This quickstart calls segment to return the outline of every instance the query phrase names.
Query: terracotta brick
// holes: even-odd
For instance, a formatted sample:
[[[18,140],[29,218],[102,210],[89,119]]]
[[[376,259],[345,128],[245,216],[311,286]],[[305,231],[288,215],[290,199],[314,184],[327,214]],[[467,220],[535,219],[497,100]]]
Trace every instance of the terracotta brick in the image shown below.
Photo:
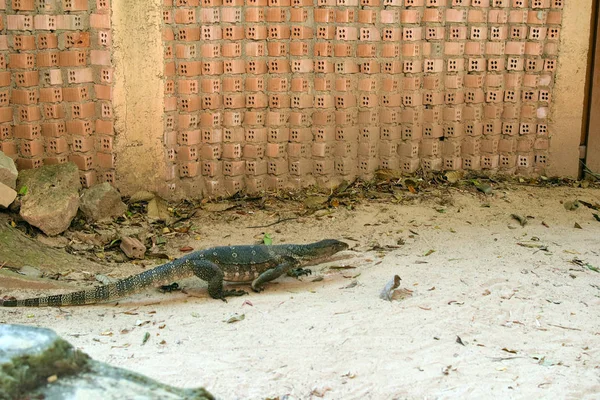
[[[15,30],[24,31],[33,30],[34,26],[34,19],[32,16],[24,15],[6,15],[6,22],[7,20],[6,26],[8,30]],[[36,29],[39,29],[36,24]],[[38,16],[34,17],[37,18]]]
[[[68,156],[64,155],[57,155],[59,156],[49,157],[45,157],[43,160],[43,164],[46,165],[50,165],[63,164],[69,161]],[[95,176],[95,171],[91,171],[89,172]]]
[[[75,70],[69,69],[67,71],[68,82],[72,84],[84,83],[93,82],[93,73],[92,69],[88,68],[80,69]]]
[[[83,188],[88,188],[92,186],[96,183],[97,179],[97,177],[95,171],[88,171],[84,172],[80,172],[80,182]],[[44,160],[44,164],[48,164],[47,160],[51,160],[47,158],[45,159]]]
[[[95,98],[99,100],[104,100],[111,101],[113,97],[113,93],[112,86],[106,85],[101,85],[97,84],[95,85],[94,86]]]
[[[65,108],[63,104],[43,104],[42,107],[43,114],[46,119],[61,119],[65,117]]]
[[[93,169],[95,165],[95,160],[93,156],[92,155],[88,155],[72,154],[74,155],[69,155],[69,161],[70,161],[76,164],[79,170],[85,171]]]
[[[93,138],[89,136],[73,136],[72,141],[72,147],[73,151],[82,152],[87,152],[93,150],[95,147]]]
[[[34,158],[30,159],[22,158],[18,158],[16,161],[17,168],[20,170],[27,169],[32,169],[41,167],[43,164],[43,162],[41,158]]]
[[[110,10],[110,4],[109,0],[96,0],[96,10],[101,13],[108,13]]]
[[[110,29],[111,27],[110,16],[111,15],[107,14],[92,13],[89,20],[90,26],[91,28],[100,29]]]
[[[0,142],[0,151],[1,151],[6,155],[14,159],[16,159],[18,155],[18,151],[17,144],[13,142],[3,141],[4,142]]]
[[[55,122],[45,122],[41,124],[42,135],[48,137],[60,137],[66,133],[66,127],[65,123],[61,121]]]
[[[85,120],[73,120],[71,121],[66,121],[66,132],[71,135],[90,135],[93,133],[92,126],[92,122]]]
[[[49,153],[54,154],[58,154],[65,153],[70,150],[69,149],[69,144],[68,144],[66,139],[62,137],[55,137],[57,138],[52,138],[47,141],[47,149]],[[46,163],[45,160],[44,163]]]
[[[13,89],[12,92],[11,102],[14,104],[38,104],[39,94],[37,89]]]
[[[36,49],[35,36],[31,35],[14,35],[12,38],[12,46],[14,50],[21,51],[34,50]]]
[[[107,66],[111,65],[112,60],[111,56],[110,51],[106,50],[91,50],[90,53],[90,63],[93,65],[103,65]]]
[[[96,133],[101,134],[110,135],[114,135],[114,126],[113,121],[109,121],[98,119],[95,122],[95,129]]]
[[[9,54],[9,61],[8,66],[12,69],[18,69],[33,68],[35,65],[35,58],[33,54],[23,53],[24,54],[14,53]]]
[[[101,168],[111,169],[115,168],[114,161],[115,163],[115,158],[113,154],[110,154],[99,152],[96,155],[97,165]]]
[[[63,100],[63,95],[62,88],[41,88],[40,91],[40,101],[43,102],[55,103],[56,102],[62,102]]]
[[[16,113],[20,121],[25,122],[30,122],[40,120],[42,117],[40,108],[37,106],[22,106],[17,108]]]
[[[72,118],[90,118],[95,116],[95,102],[88,102],[86,103],[77,103],[71,105],[71,114]]]

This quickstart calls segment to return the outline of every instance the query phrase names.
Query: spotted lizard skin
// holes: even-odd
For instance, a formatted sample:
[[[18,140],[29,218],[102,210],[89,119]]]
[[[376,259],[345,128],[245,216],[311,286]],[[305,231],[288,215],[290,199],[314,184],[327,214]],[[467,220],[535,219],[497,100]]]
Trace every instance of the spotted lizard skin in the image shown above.
[[[328,239],[309,244],[255,245],[227,246],[216,247],[191,253],[147,271],[111,283],[86,290],[63,294],[17,300],[0,300],[0,307],[29,307],[85,305],[120,299],[149,287],[155,287],[168,284],[179,279],[196,276],[208,283],[208,291],[211,297],[218,299],[241,294],[246,292],[223,289],[223,281],[238,282],[252,282],[253,291],[261,291],[265,283],[278,277],[294,268],[317,264],[326,260],[336,253],[349,248],[346,243],[333,239]]]

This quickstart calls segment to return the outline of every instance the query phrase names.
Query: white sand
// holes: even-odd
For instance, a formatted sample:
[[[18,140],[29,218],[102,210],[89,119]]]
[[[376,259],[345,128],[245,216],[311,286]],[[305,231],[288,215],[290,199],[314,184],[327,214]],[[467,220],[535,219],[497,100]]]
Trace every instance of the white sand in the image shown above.
[[[600,268],[600,222],[595,221],[589,208],[567,211],[559,201],[576,199],[600,203],[600,190],[523,188],[497,193],[492,198],[451,190],[454,204],[442,207],[433,201],[410,205],[364,204],[355,211],[337,210],[329,217],[287,222],[263,229],[243,229],[247,226],[276,221],[277,217],[263,211],[247,217],[230,212],[227,219],[199,216],[200,241],[186,235],[172,241],[174,248],[187,244],[197,249],[212,245],[252,243],[259,232],[271,232],[275,242],[309,242],[327,237],[348,238],[356,253],[348,252],[351,258],[313,268],[324,280],[312,283],[315,275],[297,280],[286,277],[268,285],[265,292],[232,299],[227,303],[208,298],[204,283],[193,278],[182,282],[187,293],[160,294],[153,289],[112,304],[80,307],[0,310],[0,321],[49,327],[98,360],[136,371],[169,384],[186,387],[203,386],[221,399],[307,398],[344,399],[393,399],[408,398],[447,399],[514,398],[519,399],[598,398],[600,394],[600,274],[568,262],[575,257]],[[396,273],[402,278],[401,288],[413,290],[411,295],[389,303],[378,298],[381,290]],[[400,237],[407,242],[398,249],[384,252],[366,251],[372,244],[395,245]],[[49,292],[4,290],[0,281],[0,295],[31,296]],[[511,213],[534,216],[524,228],[509,217]],[[546,244],[548,251],[518,246],[517,242]],[[225,322],[233,313],[244,314],[246,319],[230,324]],[[140,269],[122,267],[113,274],[119,277]],[[350,265],[353,269],[328,269],[328,265]],[[152,336],[145,345],[140,344],[146,331]],[[456,343],[459,335],[465,346]],[[584,229],[573,228],[575,221]],[[356,287],[343,288],[356,281]]]

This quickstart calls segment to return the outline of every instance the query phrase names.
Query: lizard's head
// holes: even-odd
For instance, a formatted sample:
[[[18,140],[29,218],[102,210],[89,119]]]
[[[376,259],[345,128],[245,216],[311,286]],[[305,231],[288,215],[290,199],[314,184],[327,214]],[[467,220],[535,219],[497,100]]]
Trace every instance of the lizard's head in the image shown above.
[[[348,244],[334,239],[326,239],[318,242],[296,247],[293,252],[301,261],[313,263],[315,264],[325,260],[329,257],[339,252],[349,248]]]

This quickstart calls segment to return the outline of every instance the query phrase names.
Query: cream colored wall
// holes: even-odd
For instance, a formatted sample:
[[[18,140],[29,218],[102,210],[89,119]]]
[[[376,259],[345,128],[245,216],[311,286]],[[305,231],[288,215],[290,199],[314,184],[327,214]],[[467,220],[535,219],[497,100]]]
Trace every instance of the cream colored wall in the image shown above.
[[[563,12],[563,19],[555,84],[553,92],[554,98],[551,109],[552,126],[547,175],[552,176],[577,177],[579,168],[579,149],[583,125],[584,115],[587,111],[584,107],[586,92],[586,76],[589,56],[592,3],[598,0],[566,0]]]
[[[131,1],[127,0],[117,0],[112,2],[112,16],[115,77],[114,102],[116,141],[115,146],[116,158],[116,184],[123,195],[129,195],[141,189],[162,193],[166,191],[166,165],[163,147],[164,83],[162,78],[164,67],[164,51],[162,37],[162,0]]]

